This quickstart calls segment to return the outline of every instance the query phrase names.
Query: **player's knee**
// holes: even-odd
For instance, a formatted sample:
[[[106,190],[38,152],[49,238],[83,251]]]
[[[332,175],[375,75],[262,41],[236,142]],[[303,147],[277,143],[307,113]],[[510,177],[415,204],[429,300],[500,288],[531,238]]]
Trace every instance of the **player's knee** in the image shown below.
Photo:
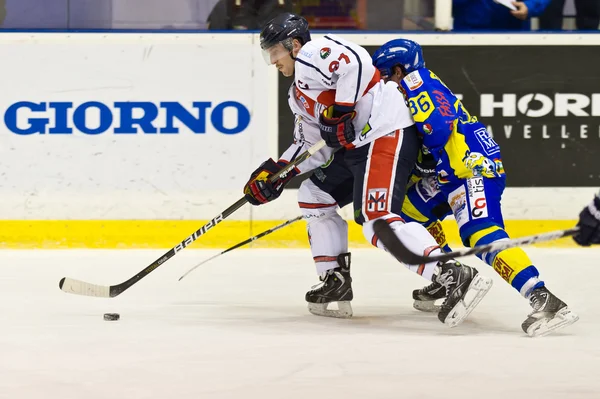
[[[332,196],[318,188],[311,180],[305,180],[301,185],[298,191],[298,203],[305,220],[310,224],[319,220],[330,218],[337,218],[342,219],[337,212],[338,204]]]
[[[378,218],[364,222],[362,225],[363,229],[363,234],[366,240],[376,247],[383,248],[383,245],[379,241],[375,233],[374,228],[374,224],[375,220],[382,219],[386,220],[392,227],[396,224],[403,224],[406,222],[398,215],[390,213],[387,213],[382,216]]]
[[[479,245],[485,245],[502,240],[507,240],[509,237],[506,231],[499,226],[495,226],[485,227],[487,228],[480,228],[473,233],[461,232],[461,237],[465,245],[471,247]],[[499,251],[495,251],[491,252],[476,255],[485,262],[491,265]]]
[[[478,245],[483,245],[488,244],[504,239],[508,239],[509,237],[505,230],[499,226],[493,225],[488,227],[479,228],[474,232],[461,232],[461,237],[466,244],[471,247]]]

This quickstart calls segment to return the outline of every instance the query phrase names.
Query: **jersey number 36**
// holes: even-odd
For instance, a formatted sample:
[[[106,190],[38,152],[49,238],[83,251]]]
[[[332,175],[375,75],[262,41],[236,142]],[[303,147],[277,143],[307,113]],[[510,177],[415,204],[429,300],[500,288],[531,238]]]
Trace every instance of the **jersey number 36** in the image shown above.
[[[413,98],[409,98],[409,106],[411,110],[413,117],[416,122],[423,122],[430,116],[433,111],[434,107],[432,100],[427,92],[421,92],[418,96]]]

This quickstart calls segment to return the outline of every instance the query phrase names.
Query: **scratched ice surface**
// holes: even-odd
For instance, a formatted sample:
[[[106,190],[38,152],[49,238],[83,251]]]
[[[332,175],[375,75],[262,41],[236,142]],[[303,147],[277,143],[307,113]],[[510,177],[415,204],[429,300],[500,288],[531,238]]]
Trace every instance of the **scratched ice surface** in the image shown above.
[[[489,268],[475,259],[468,259],[486,275],[494,276],[494,287],[466,322],[454,329],[445,328],[434,315],[421,313],[412,308],[411,290],[426,283],[378,250],[354,250],[352,266],[355,294],[354,317],[348,321],[311,316],[306,309],[303,293],[317,282],[309,250],[237,250],[202,266],[179,283],[176,279],[189,267],[217,251],[184,250],[120,296],[109,300],[64,294],[58,287],[59,278],[66,276],[100,284],[114,284],[124,281],[158,257],[164,251],[0,251],[0,399],[204,398],[430,398],[513,398],[600,398],[600,314],[598,300],[600,249],[532,249],[528,250],[551,290],[565,300],[580,316],[580,321],[557,335],[534,339],[525,336],[519,326],[530,310],[527,303]],[[120,312],[120,322],[106,322],[102,317],[104,312]]]

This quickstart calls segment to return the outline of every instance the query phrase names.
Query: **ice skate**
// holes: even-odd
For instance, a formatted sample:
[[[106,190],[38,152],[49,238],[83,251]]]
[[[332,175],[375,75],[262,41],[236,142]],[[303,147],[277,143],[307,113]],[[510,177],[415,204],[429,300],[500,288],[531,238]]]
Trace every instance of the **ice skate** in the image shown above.
[[[353,316],[352,308],[350,303],[353,298],[353,293],[351,285],[352,279],[350,275],[350,253],[345,253],[338,256],[337,261],[339,266],[330,270],[323,276],[321,276],[321,283],[315,286],[306,293],[306,300],[308,303],[308,310],[313,314],[321,316],[341,318],[349,318]],[[329,309],[329,305],[337,303],[338,310]]]
[[[435,303],[446,297],[446,288],[437,282],[434,281],[426,287],[413,291],[413,307],[419,311],[428,312],[434,312],[436,313],[440,311],[441,305]]]
[[[434,274],[433,281],[446,288],[447,297],[441,306],[438,315],[439,320],[451,327],[455,327],[463,321],[474,309],[487,293],[493,284],[492,279],[480,275],[477,270],[469,266],[460,263],[456,261],[450,261],[438,266],[437,274]]]
[[[529,298],[530,304],[534,310],[522,324],[523,331],[532,337],[544,336],[574,323],[579,319],[578,315],[568,309],[567,304],[562,301],[554,295],[544,286],[533,290]]]

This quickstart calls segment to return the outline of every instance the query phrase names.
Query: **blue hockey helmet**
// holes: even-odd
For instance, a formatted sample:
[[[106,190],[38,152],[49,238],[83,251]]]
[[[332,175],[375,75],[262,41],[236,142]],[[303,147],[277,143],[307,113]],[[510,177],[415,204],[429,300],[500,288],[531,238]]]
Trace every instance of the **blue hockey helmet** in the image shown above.
[[[392,75],[394,66],[399,65],[403,66],[407,74],[425,66],[422,50],[421,46],[415,42],[407,39],[396,39],[388,42],[381,46],[374,54],[372,58],[374,66],[378,69],[383,77],[388,77]]]

